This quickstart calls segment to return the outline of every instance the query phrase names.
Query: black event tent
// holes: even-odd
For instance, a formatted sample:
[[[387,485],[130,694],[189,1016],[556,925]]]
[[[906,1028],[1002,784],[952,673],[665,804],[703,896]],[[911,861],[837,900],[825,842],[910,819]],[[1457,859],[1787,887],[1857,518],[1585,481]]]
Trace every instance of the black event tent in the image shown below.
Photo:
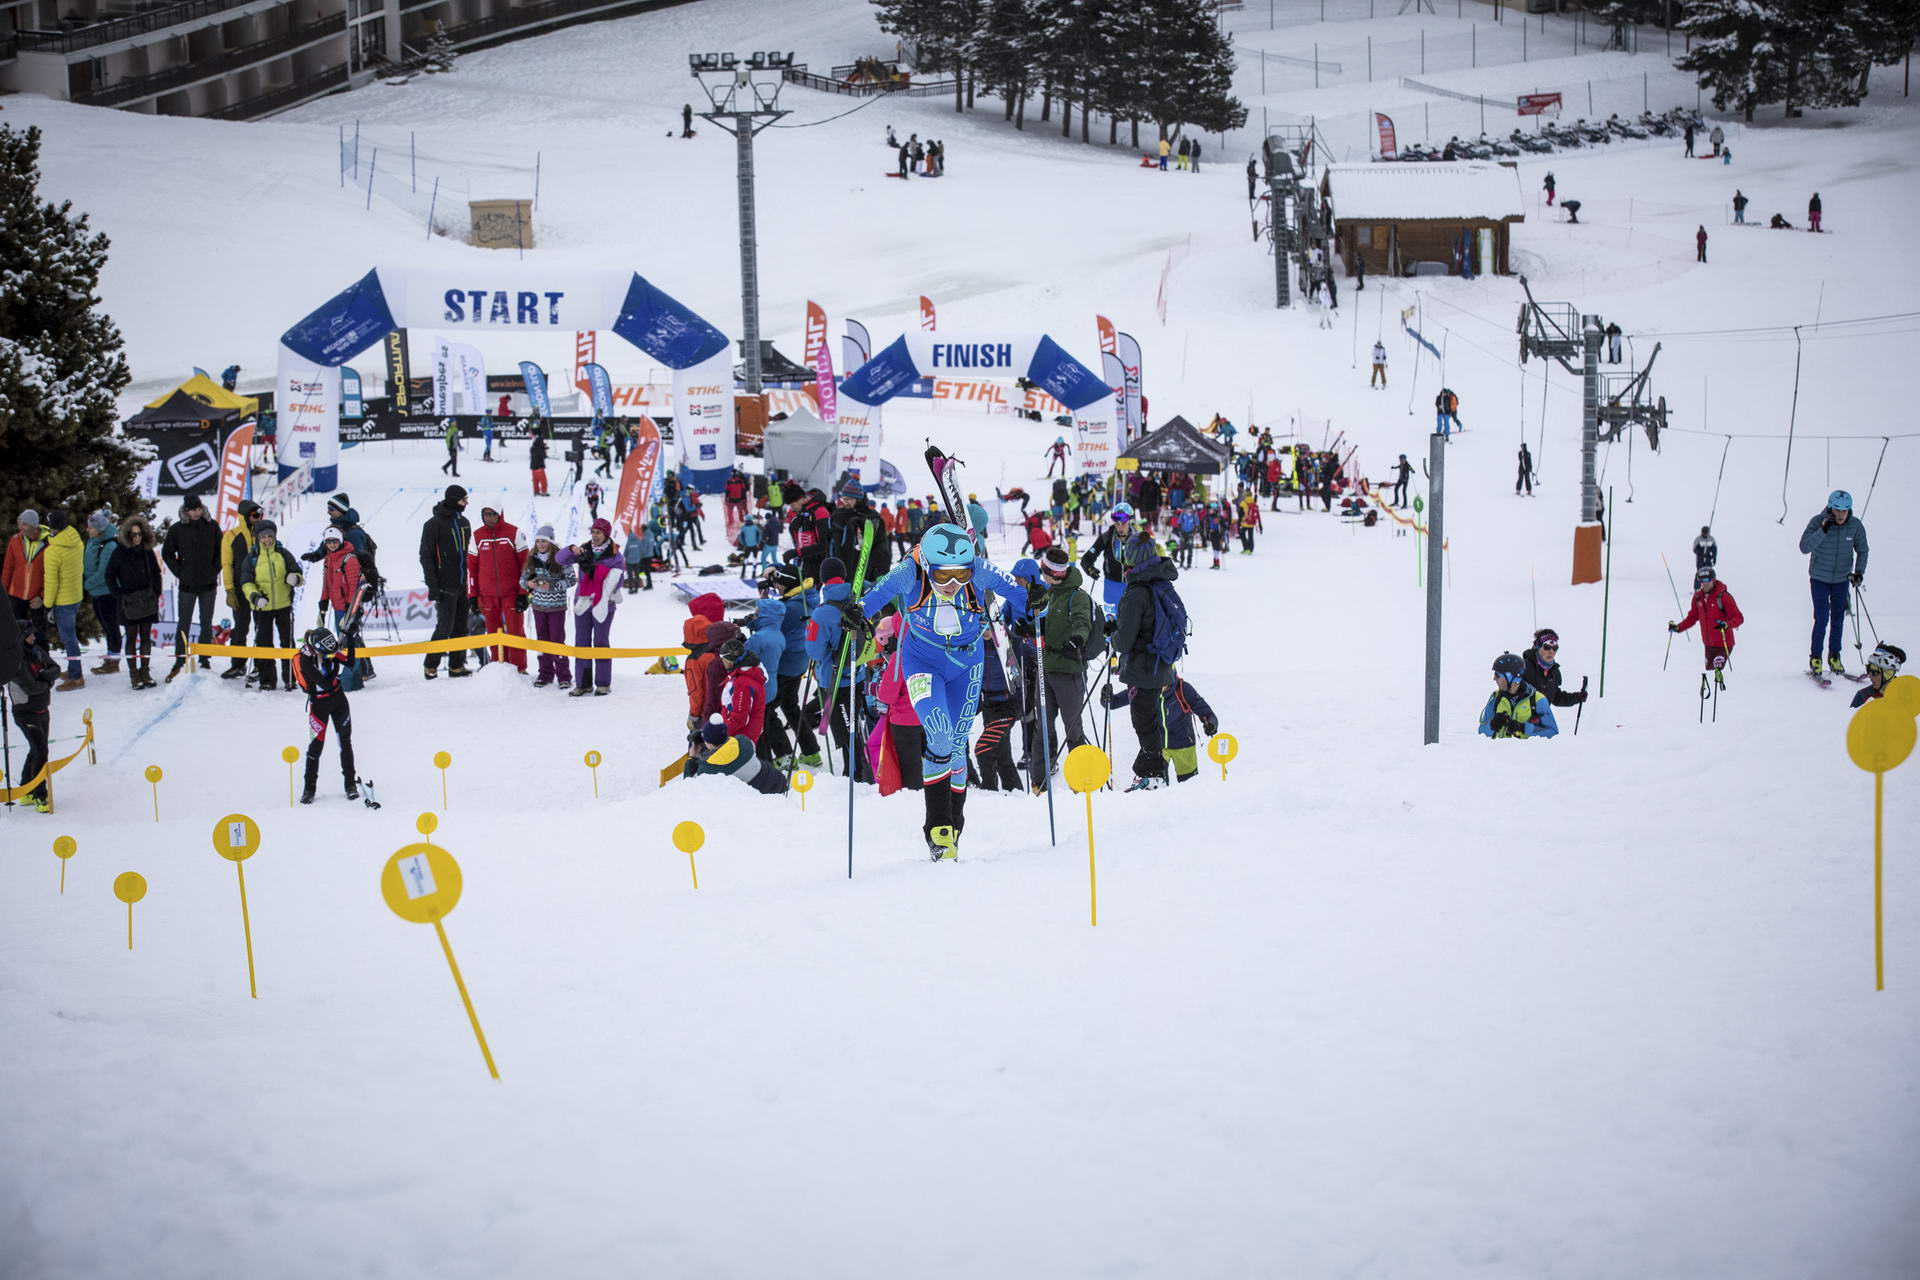
[[[1180,472],[1197,475],[1212,475],[1220,473],[1223,467],[1224,451],[1183,418],[1177,415],[1160,428],[1150,433],[1120,455],[1122,462],[1132,461],[1135,469],[1145,471]]]
[[[125,426],[131,430],[165,430],[201,427],[205,424],[214,427],[224,427],[238,423],[242,416],[239,410],[218,408],[201,402],[182,390],[176,390],[168,399],[158,406],[143,409],[126,421]]]

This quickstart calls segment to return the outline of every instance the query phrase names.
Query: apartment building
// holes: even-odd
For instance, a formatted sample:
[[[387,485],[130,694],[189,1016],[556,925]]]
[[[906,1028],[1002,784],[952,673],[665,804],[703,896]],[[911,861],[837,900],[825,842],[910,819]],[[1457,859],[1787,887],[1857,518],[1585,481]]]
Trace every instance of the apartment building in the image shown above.
[[[500,43],[567,24],[618,16],[670,0],[291,0],[0,0],[0,92],[35,93],[80,103],[160,114],[241,120],[259,118],[399,70],[423,53],[434,32],[443,30],[456,50]]]

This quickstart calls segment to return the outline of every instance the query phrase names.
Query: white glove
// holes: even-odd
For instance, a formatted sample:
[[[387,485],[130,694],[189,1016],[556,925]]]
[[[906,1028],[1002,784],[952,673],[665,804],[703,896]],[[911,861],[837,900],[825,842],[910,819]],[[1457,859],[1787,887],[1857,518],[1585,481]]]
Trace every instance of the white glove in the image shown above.
[[[289,585],[297,587],[301,585],[303,581],[303,575],[297,572],[288,575],[288,581]]]

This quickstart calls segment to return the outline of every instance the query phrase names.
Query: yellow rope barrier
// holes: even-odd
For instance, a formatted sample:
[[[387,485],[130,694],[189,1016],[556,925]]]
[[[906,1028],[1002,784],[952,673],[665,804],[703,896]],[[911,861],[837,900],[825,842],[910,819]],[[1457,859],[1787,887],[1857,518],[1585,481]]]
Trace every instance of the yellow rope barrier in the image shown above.
[[[71,754],[58,760],[49,761],[36,776],[19,786],[11,789],[0,788],[0,803],[21,800],[56,773],[70,764],[83,753],[89,753],[92,764],[91,752],[94,744],[94,731],[90,708],[83,711],[82,717],[85,729],[81,745]]]
[[[579,647],[504,633],[490,633],[483,635],[354,648],[355,656],[372,657],[442,653],[493,647],[515,648],[553,655],[584,659],[658,658],[684,656],[689,651],[683,646],[645,648]],[[294,648],[196,643],[189,645],[189,652],[195,656],[263,659],[294,658],[299,652]]]

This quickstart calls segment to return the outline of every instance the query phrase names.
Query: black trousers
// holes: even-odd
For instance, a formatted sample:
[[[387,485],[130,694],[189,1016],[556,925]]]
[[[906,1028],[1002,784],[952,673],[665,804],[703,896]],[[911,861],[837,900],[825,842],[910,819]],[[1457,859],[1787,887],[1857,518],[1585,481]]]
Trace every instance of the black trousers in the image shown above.
[[[1392,504],[1397,507],[1404,507],[1406,503],[1407,479],[1403,478],[1394,482],[1392,494]]]
[[[1526,494],[1532,495],[1531,471],[1522,465],[1519,469],[1516,481],[1515,493],[1519,494],[1524,486]]]
[[[1161,714],[1162,702],[1159,689],[1134,688],[1129,703],[1130,719],[1140,746],[1132,767],[1136,778],[1158,778],[1165,781],[1167,775],[1167,764],[1164,754],[1166,731]]]
[[[777,709],[800,754],[816,754],[819,750],[818,738],[801,708],[799,692],[805,674],[777,676],[777,692],[769,711],[769,720]]]
[[[438,640],[469,636],[469,614],[472,602],[463,592],[457,593],[442,592],[436,595],[436,624],[430,639]],[[466,650],[457,650],[447,654],[450,670],[463,670],[466,664]],[[426,671],[438,671],[441,655],[430,652],[424,656],[424,666]]]
[[[1011,732],[1016,718],[1016,706],[1010,699],[983,707],[982,714],[984,729],[973,750],[980,784],[986,790],[1020,791],[1022,784],[1012,755]]]
[[[1086,697],[1085,674],[1083,670],[1079,672],[1047,672],[1046,677],[1048,739],[1053,757],[1057,760],[1074,747],[1083,745],[1087,742],[1081,711]],[[1055,732],[1056,719],[1063,728],[1063,732]]]
[[[356,777],[351,736],[350,711],[347,698],[343,695],[321,699],[309,699],[307,708],[310,742],[306,753],[305,774],[306,789],[311,790],[316,786],[329,723],[337,730],[341,766],[345,783],[352,784]]]
[[[902,725],[889,723],[888,732],[897,756],[903,788],[919,790],[924,788],[921,760],[925,750],[925,730],[919,725]]]
[[[101,627],[108,650],[107,657],[117,659],[120,655],[123,633],[117,598],[110,593],[88,596],[95,615]]]
[[[46,708],[33,710],[16,701],[12,703],[12,720],[25,739],[27,749],[25,759],[15,777],[15,783],[24,783],[34,778],[46,764],[49,758],[50,710]],[[31,793],[35,799],[44,799],[48,793],[44,782]]]
[[[252,632],[251,622],[252,612],[243,592],[235,592],[236,601],[233,606],[233,625],[229,642],[236,645],[246,645]],[[245,672],[248,660],[236,657],[231,662],[230,669],[239,672]],[[131,626],[128,630],[128,648],[131,653],[132,643]]]
[[[280,609],[256,610],[253,615],[255,626],[255,644],[262,647],[275,645],[275,635],[277,631],[277,647],[292,648],[292,607]],[[271,689],[276,687],[276,660],[267,658],[256,659],[256,671],[261,688]],[[293,683],[292,660],[278,659],[279,681],[289,685]]]

